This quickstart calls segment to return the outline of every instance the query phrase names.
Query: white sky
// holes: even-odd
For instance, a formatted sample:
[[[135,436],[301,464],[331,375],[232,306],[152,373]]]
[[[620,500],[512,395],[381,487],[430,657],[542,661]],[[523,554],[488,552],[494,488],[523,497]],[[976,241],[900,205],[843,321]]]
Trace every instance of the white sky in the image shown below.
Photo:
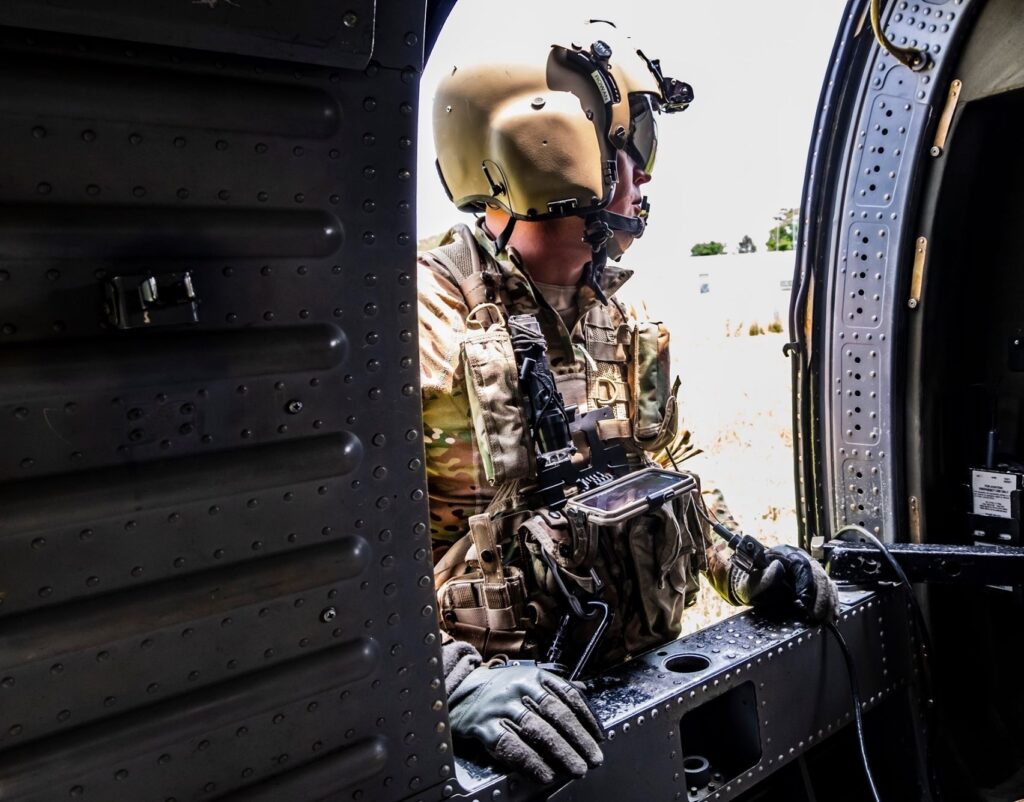
[[[712,2],[633,0],[629,2],[601,0],[522,0],[500,4],[491,0],[461,0],[456,6],[429,60],[421,86],[418,218],[419,238],[441,232],[454,222],[470,219],[451,206],[436,177],[431,126],[432,100],[438,78],[452,66],[481,51],[500,58],[503,47],[515,48],[516,29],[551,31],[552,42],[564,31],[575,31],[577,22],[591,17],[613,20],[653,58],[660,58],[665,73],[693,85],[696,99],[685,113],[659,118],[660,145],[653,181],[645,187],[652,203],[651,224],[643,239],[629,251],[628,262],[688,258],[690,247],[697,241],[721,240],[732,253],[743,234],[750,234],[761,251],[779,207],[799,207],[802,179],[816,106],[831,50],[846,4],[845,0],[719,0]]]

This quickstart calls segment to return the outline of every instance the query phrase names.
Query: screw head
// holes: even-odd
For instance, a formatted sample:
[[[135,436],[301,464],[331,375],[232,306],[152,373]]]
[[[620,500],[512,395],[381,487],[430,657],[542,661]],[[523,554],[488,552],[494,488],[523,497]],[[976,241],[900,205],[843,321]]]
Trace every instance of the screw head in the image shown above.
[[[286,409],[289,414],[297,414],[301,412],[304,407],[303,403],[299,400],[295,399],[288,402]]]
[[[326,607],[320,614],[320,620],[324,623],[329,623],[333,621],[337,618],[337,611],[335,607]]]

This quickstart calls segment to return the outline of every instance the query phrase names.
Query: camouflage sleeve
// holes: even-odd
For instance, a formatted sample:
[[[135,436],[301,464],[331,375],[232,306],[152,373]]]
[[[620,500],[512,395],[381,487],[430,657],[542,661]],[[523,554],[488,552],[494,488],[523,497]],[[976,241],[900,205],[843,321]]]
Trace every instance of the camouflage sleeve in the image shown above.
[[[444,268],[434,264],[427,253],[419,258],[418,278],[419,344],[425,462],[428,490],[429,514],[435,561],[468,530],[468,518],[486,507],[490,490],[481,474],[460,353],[466,330],[465,319],[469,311],[462,294]]]
[[[709,583],[720,596],[732,605],[740,605],[732,591],[730,582],[731,576],[731,556],[724,541],[719,540],[706,549],[707,566],[705,576]]]
[[[438,267],[424,254],[419,258],[418,271],[418,309],[421,388],[425,401],[453,391],[454,384],[459,378],[460,346],[466,330],[465,320],[469,310],[461,293],[442,268]]]
[[[712,533],[713,542],[706,550],[707,566],[705,576],[709,583],[721,597],[731,604],[740,605],[731,587],[731,555],[725,541]],[[710,488],[702,491],[703,500],[712,516],[733,532],[741,531],[739,526],[726,503],[723,492],[717,488]]]

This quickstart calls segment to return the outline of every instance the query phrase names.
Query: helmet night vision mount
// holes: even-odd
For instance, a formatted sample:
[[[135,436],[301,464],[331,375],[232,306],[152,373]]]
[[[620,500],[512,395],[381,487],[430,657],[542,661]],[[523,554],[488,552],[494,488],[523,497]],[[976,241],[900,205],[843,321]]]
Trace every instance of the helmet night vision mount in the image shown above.
[[[531,60],[525,47],[522,61],[495,61],[454,68],[439,84],[434,105],[434,129],[438,171],[447,194],[460,210],[479,213],[491,206],[510,214],[510,223],[498,239],[499,250],[506,246],[516,220],[536,221],[577,215],[584,220],[584,237],[593,253],[584,278],[602,301],[606,301],[599,282],[610,251],[613,259],[622,254],[613,237],[617,231],[638,239],[644,232],[649,206],[645,196],[638,216],[619,215],[607,209],[619,179],[617,151],[625,151],[647,174],[652,171],[658,143],[656,114],[684,111],[694,99],[690,85],[664,75],[659,60],[650,59],[607,21],[591,20],[582,39],[593,44],[549,45]]]

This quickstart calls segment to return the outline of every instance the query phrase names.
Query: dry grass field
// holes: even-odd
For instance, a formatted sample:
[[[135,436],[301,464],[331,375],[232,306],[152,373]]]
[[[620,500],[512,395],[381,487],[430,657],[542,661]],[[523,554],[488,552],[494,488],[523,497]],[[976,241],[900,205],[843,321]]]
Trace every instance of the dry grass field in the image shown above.
[[[780,333],[748,336],[746,326],[739,336],[726,336],[726,332],[687,333],[684,321],[675,330],[673,361],[682,379],[682,409],[697,444],[705,450],[685,465],[700,475],[705,487],[719,487],[742,529],[768,545],[797,542],[793,476],[789,362],[781,350],[788,337]],[[696,607],[688,611],[683,630],[689,633],[735,611],[706,586]]]
[[[623,300],[666,324],[670,331],[673,369],[681,378],[681,412],[696,445],[704,451],[684,465],[702,477],[703,486],[721,489],[732,513],[745,532],[769,545],[797,542],[792,452],[790,362],[781,351],[788,338],[789,279],[793,277],[794,254],[790,252],[675,258],[655,253],[638,262],[636,272],[620,293]],[[687,611],[683,631],[690,632],[737,611],[705,585],[696,607]]]

